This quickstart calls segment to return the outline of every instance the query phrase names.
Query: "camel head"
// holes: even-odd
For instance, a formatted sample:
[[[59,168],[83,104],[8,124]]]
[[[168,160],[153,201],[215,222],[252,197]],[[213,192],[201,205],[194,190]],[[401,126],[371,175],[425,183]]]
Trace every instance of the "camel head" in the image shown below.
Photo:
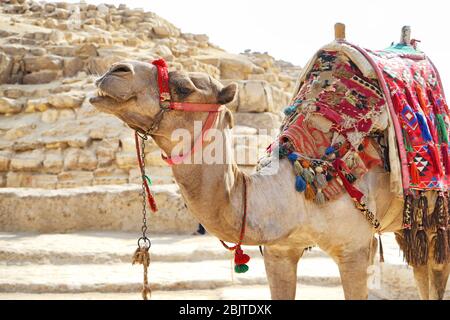
[[[157,69],[153,64],[136,61],[124,61],[113,64],[108,71],[95,81],[97,89],[97,96],[91,98],[90,103],[100,111],[112,114],[124,121],[132,129],[146,132],[153,122],[160,109]],[[171,71],[169,75],[169,85],[172,101],[179,102],[222,104],[227,104],[235,98],[237,90],[237,85],[233,83],[225,86],[215,79],[204,73],[190,73],[179,71]],[[169,137],[173,130],[179,128],[188,128],[194,120],[202,120],[206,116],[202,113],[176,111],[166,112],[160,124],[159,129],[151,135],[154,136]]]

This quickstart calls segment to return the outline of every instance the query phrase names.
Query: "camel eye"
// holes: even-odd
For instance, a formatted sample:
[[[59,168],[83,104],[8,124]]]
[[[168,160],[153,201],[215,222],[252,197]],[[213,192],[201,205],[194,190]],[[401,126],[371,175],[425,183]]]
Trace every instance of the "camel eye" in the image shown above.
[[[176,90],[177,94],[181,95],[186,96],[192,93],[192,90],[190,88],[184,87],[177,87]]]

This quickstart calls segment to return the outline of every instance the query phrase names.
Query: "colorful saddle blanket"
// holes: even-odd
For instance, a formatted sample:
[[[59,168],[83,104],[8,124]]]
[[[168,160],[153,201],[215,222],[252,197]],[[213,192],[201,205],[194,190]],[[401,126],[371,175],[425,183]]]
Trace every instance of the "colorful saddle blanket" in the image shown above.
[[[345,190],[358,206],[363,206],[364,194],[356,188],[354,182],[374,166],[384,163],[389,170],[389,159],[386,153],[388,147],[385,133],[389,122],[394,127],[397,140],[397,148],[401,166],[401,175],[405,199],[404,224],[406,246],[404,250],[406,260],[411,264],[425,264],[428,253],[428,241],[423,231],[428,227],[437,232],[435,255],[436,261],[441,262],[450,258],[448,244],[450,237],[445,230],[449,230],[448,191],[450,168],[448,141],[450,117],[438,72],[426,56],[409,45],[395,45],[383,51],[365,50],[346,42],[340,42],[363,56],[376,75],[371,77],[361,71],[356,62],[343,50],[322,49],[303,78],[298,91],[290,106],[285,109],[286,116],[281,129],[277,152],[291,161],[296,175],[295,187],[309,199],[314,200],[319,204],[337,197]],[[436,191],[438,195],[433,214],[429,217],[426,191]]]

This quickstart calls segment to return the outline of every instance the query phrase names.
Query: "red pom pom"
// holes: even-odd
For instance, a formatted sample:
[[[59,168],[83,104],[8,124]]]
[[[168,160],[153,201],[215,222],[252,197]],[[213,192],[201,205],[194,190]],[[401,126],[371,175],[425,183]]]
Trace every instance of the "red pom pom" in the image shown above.
[[[152,63],[153,65],[165,68],[167,68],[167,65],[164,59],[156,59],[158,60],[154,60]]]
[[[235,263],[236,265],[240,265],[245,264],[249,262],[250,258],[247,254],[236,254],[235,257]]]

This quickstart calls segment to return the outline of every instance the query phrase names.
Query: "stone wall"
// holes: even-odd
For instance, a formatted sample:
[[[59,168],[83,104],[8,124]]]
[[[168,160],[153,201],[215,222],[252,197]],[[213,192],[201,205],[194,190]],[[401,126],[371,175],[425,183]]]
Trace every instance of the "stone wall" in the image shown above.
[[[0,12],[0,187],[24,187],[54,189],[86,186],[137,183],[140,178],[137,170],[132,131],[114,117],[97,112],[87,101],[95,90],[93,80],[108,68],[111,63],[124,59],[148,61],[161,56],[167,60],[171,69],[206,72],[226,83],[234,81],[239,84],[239,97],[228,106],[235,114],[236,127],[234,145],[237,152],[248,153],[238,164],[251,169],[271,138],[263,139],[250,146],[244,143],[260,129],[278,129],[281,119],[280,110],[289,100],[299,68],[263,53],[230,54],[211,43],[206,35],[184,33],[172,24],[151,12],[121,6],[57,3],[46,3],[30,1],[2,1]],[[170,171],[161,160],[158,148],[152,142],[147,148],[147,165],[155,184],[173,183]]]

